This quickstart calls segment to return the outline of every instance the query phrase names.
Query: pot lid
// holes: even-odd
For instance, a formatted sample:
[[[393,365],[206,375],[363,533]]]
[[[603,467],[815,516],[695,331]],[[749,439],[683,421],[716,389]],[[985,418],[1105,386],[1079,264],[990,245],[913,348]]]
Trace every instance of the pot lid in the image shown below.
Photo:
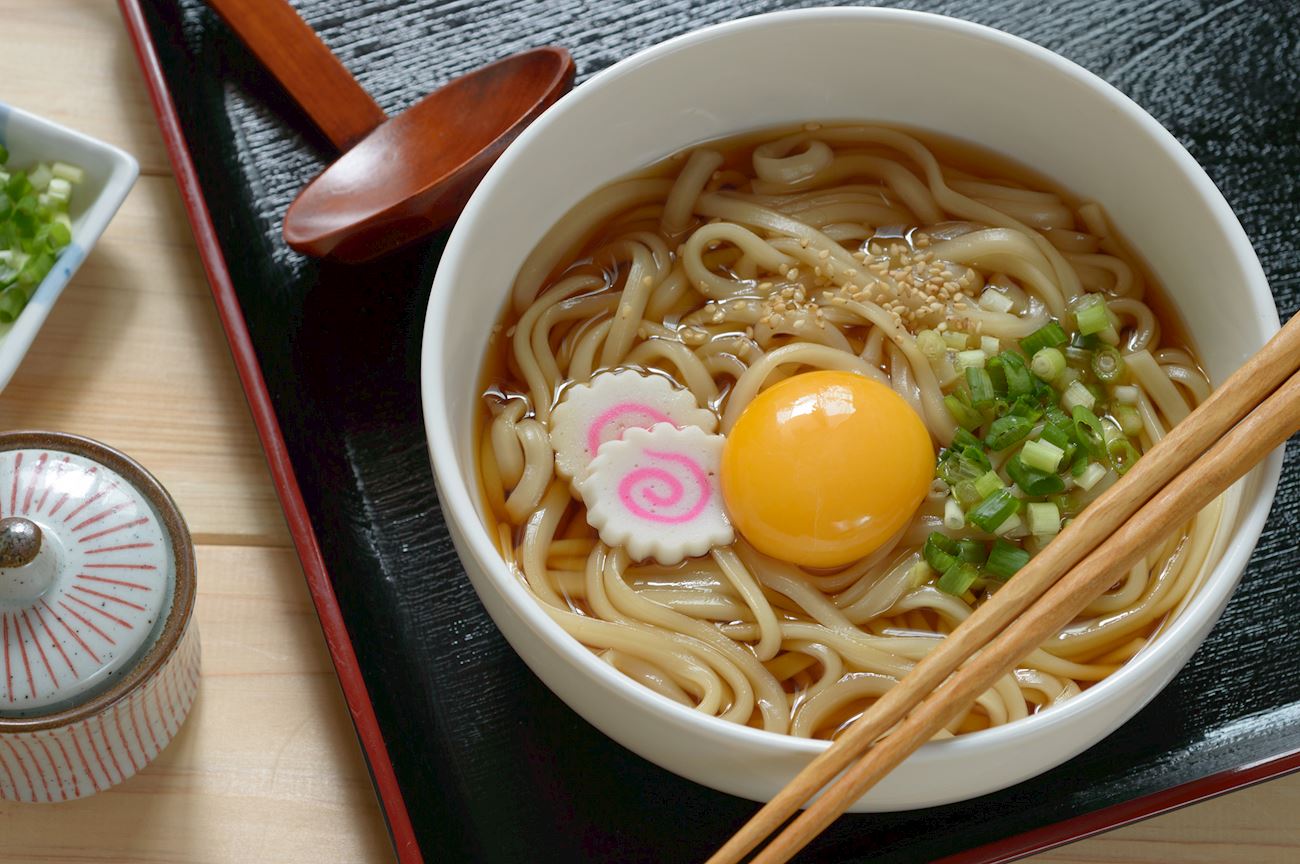
[[[114,469],[76,451],[77,438],[49,436],[50,447],[32,446],[0,451],[0,718],[48,714],[74,706],[109,688],[127,674],[158,638],[175,596],[175,569],[172,537],[149,496]]]

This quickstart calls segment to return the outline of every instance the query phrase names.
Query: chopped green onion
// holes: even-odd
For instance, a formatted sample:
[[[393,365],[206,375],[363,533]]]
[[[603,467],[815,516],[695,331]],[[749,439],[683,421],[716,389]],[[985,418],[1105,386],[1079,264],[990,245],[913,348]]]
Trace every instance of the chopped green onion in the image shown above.
[[[1090,490],[1106,475],[1106,468],[1097,462],[1089,462],[1083,472],[1074,479],[1075,484],[1086,491]]]
[[[997,473],[993,471],[989,471],[974,481],[975,489],[982,499],[987,497],[1006,485],[1001,479]]]
[[[982,500],[982,497],[975,488],[973,481],[965,480],[960,482],[953,487],[953,493],[958,502],[964,507],[972,506]]]
[[[59,214],[64,218],[60,219],[58,218],[50,224],[49,235],[49,240],[52,246],[59,249],[67,245],[71,242],[71,228],[64,214]]]
[[[933,575],[933,571],[926,561],[922,560],[917,560],[908,571],[908,581],[911,588],[918,588],[930,581]]]
[[[1002,580],[1010,578],[1030,560],[1030,553],[1002,539],[998,539],[993,544],[984,568],[986,573]]]
[[[1031,534],[1038,536],[1053,535],[1059,533],[1061,519],[1059,511],[1054,503],[1038,503],[1028,503],[1026,508],[1028,525]]]
[[[989,311],[1001,313],[1009,312],[1015,304],[1008,295],[1000,291],[987,287],[981,294],[977,302],[980,307]]]
[[[1007,415],[1021,417],[1035,423],[1044,416],[1044,409],[1029,396],[1021,396],[1008,408]]]
[[[1046,347],[1059,347],[1067,342],[1068,338],[1065,332],[1058,322],[1052,321],[1032,333],[1020,341],[1021,347],[1027,355],[1032,356],[1039,350]]]
[[[1072,411],[1072,415],[1076,439],[1092,459],[1101,459],[1105,452],[1105,439],[1104,430],[1100,420],[1087,408],[1077,405]]]
[[[980,350],[990,357],[997,355],[1000,350],[1000,343],[997,338],[989,336],[981,336],[980,341]]]
[[[1063,394],[1074,383],[1081,382],[1083,375],[1079,368],[1074,366],[1067,366],[1061,373],[1053,383]]]
[[[1019,530],[1023,524],[1019,514],[1011,514],[1002,524],[998,526],[995,533],[1001,536],[1007,536]]]
[[[72,224],[66,212],[73,181],[67,176],[56,176],[48,164],[36,164],[30,172],[5,170],[9,152],[0,147],[0,323],[10,323],[22,312],[36,288],[52,269],[59,252],[72,241]]]
[[[982,351],[977,349],[959,351],[956,355],[956,365],[959,370],[965,370],[971,368],[984,368],[987,360],[987,355]]]
[[[1140,391],[1138,387],[1130,385],[1120,385],[1113,388],[1113,397],[1116,402],[1127,405],[1137,405],[1140,397]]]
[[[1033,427],[1033,421],[1027,418],[1013,414],[1008,414],[993,421],[990,425],[989,432],[985,439],[987,446],[996,451],[1000,451],[1012,446],[1027,437]]]
[[[943,572],[936,585],[940,590],[954,596],[960,596],[966,593],[979,577],[979,570],[973,565],[966,562],[958,562]]]
[[[1031,395],[1034,391],[1032,376],[1025,365],[1023,358],[1014,352],[1007,351],[999,355],[1000,365],[1006,379],[1008,395],[1014,398]]]
[[[944,526],[950,530],[954,531],[959,530],[965,526],[965,515],[961,506],[958,501],[951,497],[946,499],[943,520]]]
[[[969,348],[967,334],[955,331],[946,331],[942,333],[942,337],[949,348],[959,351]]]
[[[1132,436],[1137,436],[1144,430],[1144,424],[1140,414],[1133,406],[1122,404],[1118,404],[1111,407],[1111,413],[1125,435]]]
[[[966,366],[965,371],[965,377],[971,393],[971,403],[976,409],[990,407],[995,400],[996,396],[990,376],[985,369],[974,366]],[[983,358],[983,352],[962,352],[966,353],[977,353]]]
[[[1049,442],[1040,439],[1026,442],[1019,454],[1021,460],[1026,467],[1049,473],[1057,471],[1064,456],[1064,450]]]
[[[1056,379],[1066,368],[1066,361],[1064,356],[1057,348],[1047,347],[1038,350],[1033,356],[1030,366],[1032,373],[1042,380],[1050,382]]]
[[[927,538],[923,545],[922,554],[929,566],[941,573],[950,568],[957,560],[958,547],[956,541],[939,532],[932,532]]]
[[[2,165],[8,161],[9,157],[9,152],[6,147],[2,144],[0,144],[0,165]]]
[[[950,413],[959,426],[971,430],[979,427],[983,422],[983,417],[976,411],[964,403],[955,394],[950,394],[944,397],[944,403]]]
[[[1064,481],[1057,473],[1042,471],[1025,465],[1018,454],[1007,461],[1006,466],[1007,473],[1015,483],[1025,494],[1036,497],[1040,497],[1058,493],[1064,490]]]
[[[981,566],[987,559],[987,550],[983,542],[972,538],[957,539],[957,556],[959,560]]]
[[[1016,514],[1020,507],[1020,502],[1008,488],[1002,488],[985,498],[967,513],[967,522],[991,534],[1010,518]]]
[[[7,324],[15,320],[27,303],[27,292],[22,288],[15,286],[7,289],[0,295],[0,323]]]
[[[28,174],[28,180],[32,188],[38,191],[44,191],[53,176],[49,166],[44,163],[38,163]]]
[[[1118,350],[1112,346],[1107,345],[1095,350],[1091,362],[1091,368],[1095,376],[1103,382],[1112,382],[1118,379],[1124,374],[1125,364]]]
[[[1086,336],[1099,333],[1110,326],[1110,321],[1103,298],[1099,294],[1087,295],[1074,309],[1078,332]]]
[[[917,346],[927,358],[933,360],[946,356],[947,345],[942,336],[933,330],[926,329],[919,332],[916,337]]]
[[[76,166],[57,161],[51,165],[51,172],[53,177],[61,179],[73,184],[78,184],[82,182],[84,178],[84,170]],[[0,158],[0,162],[4,162],[5,158]]]
[[[1070,459],[1076,447],[1070,433],[1061,427],[1050,424],[1045,424],[1040,434],[1041,439],[1059,448],[1063,451],[1065,459]]]
[[[1000,396],[1007,397],[1007,381],[1003,362],[1000,356],[993,355],[988,357],[985,368],[989,375],[993,385],[994,391]]]
[[[1070,472],[1072,477],[1077,478],[1085,471],[1089,461],[1088,455],[1084,450],[1080,449],[1074,456],[1071,462]]]
[[[1123,476],[1139,458],[1139,453],[1126,437],[1118,436],[1107,441],[1106,446],[1107,455],[1112,466],[1119,475]]]
[[[1072,410],[1076,407],[1082,407],[1090,409],[1096,404],[1096,397],[1081,381],[1075,380],[1070,383],[1063,393],[1061,401],[1063,406],[1067,409]]]
[[[991,468],[987,458],[978,445],[975,446],[945,448],[936,465],[936,476],[946,482],[950,487],[954,487],[964,481],[973,481]]]
[[[979,448],[983,446],[983,442],[968,430],[959,427],[955,433],[952,442],[952,447],[959,450],[968,447],[972,447]]]

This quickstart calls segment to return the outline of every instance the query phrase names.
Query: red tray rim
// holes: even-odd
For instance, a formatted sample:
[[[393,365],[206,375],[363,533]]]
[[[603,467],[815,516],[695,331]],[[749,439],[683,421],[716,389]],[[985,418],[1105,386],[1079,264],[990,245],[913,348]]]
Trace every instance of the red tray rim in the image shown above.
[[[381,804],[400,864],[422,864],[424,860],[324,561],[302,497],[203,193],[139,0],[117,0],[142,73],[231,352],[251,412],[343,693]],[[935,864],[1003,864],[1300,770],[1299,748],[1256,763],[1238,766],[1186,783],[984,844],[942,859]]]

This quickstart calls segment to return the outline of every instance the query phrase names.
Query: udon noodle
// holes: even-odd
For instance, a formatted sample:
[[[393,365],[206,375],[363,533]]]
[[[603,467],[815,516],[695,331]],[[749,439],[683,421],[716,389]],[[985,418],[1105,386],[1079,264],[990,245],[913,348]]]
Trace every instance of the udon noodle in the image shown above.
[[[1091,346],[1122,354],[1124,376],[1105,382],[1074,372],[1113,409],[1101,417],[1106,432],[1145,451],[1211,389],[1188,346],[1172,339],[1176,322],[1151,304],[1156,287],[1095,204],[1078,201],[1024,172],[934,138],[881,126],[811,125],[702,146],[599,190],[566,215],[524,263],[489,359],[480,450],[484,498],[504,557],[552,619],[606,663],[662,696],[723,719],[796,736],[831,738],[952,630],[998,583],[986,580],[956,594],[938,588],[923,547],[932,532],[991,541],[993,534],[945,517],[955,489],[939,478],[905,529],[868,557],[831,572],[810,570],[763,555],[743,539],[668,568],[604,545],[586,520],[583,504],[557,472],[549,433],[551,413],[567,389],[611,368],[629,367],[667,376],[718,415],[724,434],[760,391],[800,371],[848,370],[889,385],[922,417],[936,448],[955,453],[960,424],[944,398],[961,390],[960,349],[1013,345],[1052,322],[1069,320],[1083,297],[1102,295],[1111,326]],[[1124,575],[1078,619],[989,691],[945,733],[958,734],[1007,723],[1076,695],[1138,653],[1187,600],[1216,557],[1236,499],[1229,492]],[[1111,485],[1125,465],[1103,459],[1087,490],[1078,479],[1053,501],[1066,519]],[[1032,554],[1048,539],[1019,528],[998,535]],[[995,452],[991,469],[1009,478]]]

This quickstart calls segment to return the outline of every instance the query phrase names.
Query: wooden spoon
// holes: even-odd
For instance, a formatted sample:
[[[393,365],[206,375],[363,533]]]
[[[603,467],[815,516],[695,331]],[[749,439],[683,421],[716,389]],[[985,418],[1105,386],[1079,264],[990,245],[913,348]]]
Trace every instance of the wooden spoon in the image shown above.
[[[445,226],[455,218],[482,177],[504,148],[534,119],[571,86],[576,68],[566,49],[548,46],[510,56],[456,79],[390,119],[286,0],[207,0],[343,155],[302,190],[286,213],[283,232],[288,245],[305,254],[356,262],[369,260]]]

